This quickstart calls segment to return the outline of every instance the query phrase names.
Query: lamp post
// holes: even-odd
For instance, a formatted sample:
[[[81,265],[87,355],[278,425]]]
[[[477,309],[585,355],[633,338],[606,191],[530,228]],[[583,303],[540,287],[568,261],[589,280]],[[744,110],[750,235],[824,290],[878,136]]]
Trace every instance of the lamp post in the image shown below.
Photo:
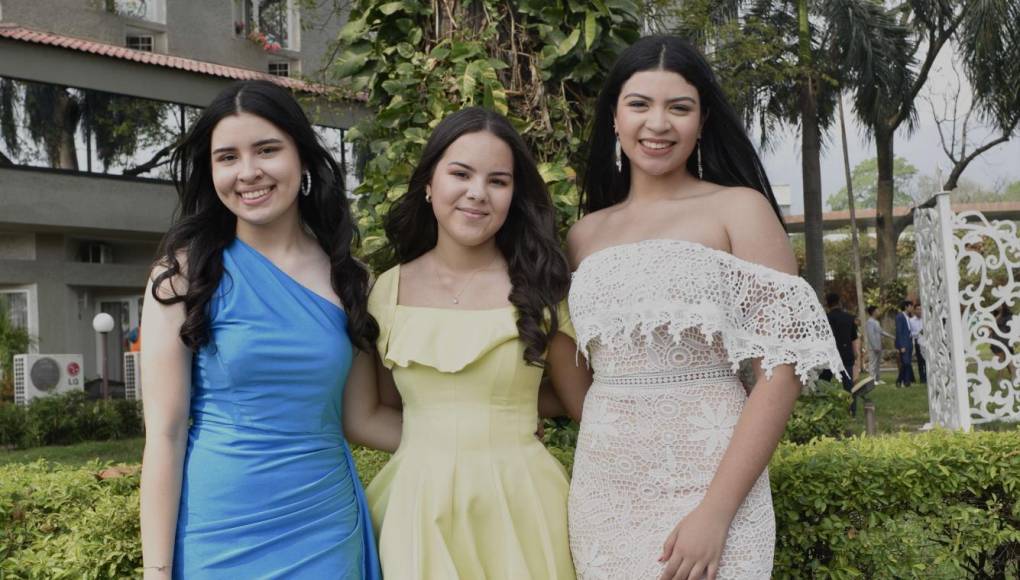
[[[109,399],[108,368],[108,351],[106,338],[108,333],[114,329],[114,319],[110,314],[101,312],[94,317],[92,323],[94,329],[97,333],[97,340],[99,344],[100,353],[102,360],[102,396],[104,400]]]

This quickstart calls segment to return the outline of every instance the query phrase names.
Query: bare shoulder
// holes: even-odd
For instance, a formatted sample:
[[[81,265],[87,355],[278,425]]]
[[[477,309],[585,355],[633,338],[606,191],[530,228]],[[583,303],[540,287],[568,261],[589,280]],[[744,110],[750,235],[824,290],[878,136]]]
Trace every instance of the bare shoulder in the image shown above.
[[[576,269],[579,264],[594,248],[596,240],[596,232],[601,230],[612,208],[605,208],[585,215],[572,225],[568,232],[566,241],[568,258],[572,269]]]
[[[722,213],[722,219],[730,244],[732,253],[739,258],[791,274],[797,274],[797,265],[787,233],[768,198],[759,191],[744,187],[729,187],[718,192],[721,207],[725,207],[726,211]]]

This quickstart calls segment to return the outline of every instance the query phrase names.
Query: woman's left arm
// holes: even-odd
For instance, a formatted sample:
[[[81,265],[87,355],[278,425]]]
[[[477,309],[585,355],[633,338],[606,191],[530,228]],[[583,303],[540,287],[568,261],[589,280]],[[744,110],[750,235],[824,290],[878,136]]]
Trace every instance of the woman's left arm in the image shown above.
[[[669,561],[662,579],[687,580],[715,579],[730,524],[758,478],[766,467],[777,446],[802,387],[792,366],[787,364],[776,366],[768,378],[762,371],[760,359],[753,362],[756,382],[736,425],[729,444],[701,503],[677,525],[667,539],[659,561]],[[797,265],[786,234],[767,201],[759,192],[751,190],[734,190],[727,207],[739,207],[740,211],[728,212],[726,226],[733,254],[742,259],[793,275],[797,275]]]

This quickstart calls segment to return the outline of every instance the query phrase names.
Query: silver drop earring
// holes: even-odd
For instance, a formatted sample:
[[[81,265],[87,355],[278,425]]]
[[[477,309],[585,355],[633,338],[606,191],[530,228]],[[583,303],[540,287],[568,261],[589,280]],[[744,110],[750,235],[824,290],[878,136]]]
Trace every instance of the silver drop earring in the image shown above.
[[[615,140],[615,162],[617,171],[622,173],[622,152],[619,138],[617,137]]]
[[[703,174],[702,155],[701,151],[700,138],[697,141],[697,163],[698,175],[699,179],[703,179]]]
[[[430,193],[426,192],[425,197],[426,202],[430,204],[431,204],[431,197]]]
[[[311,173],[306,169],[303,173],[300,188],[300,192],[303,196],[307,196],[311,194]]]

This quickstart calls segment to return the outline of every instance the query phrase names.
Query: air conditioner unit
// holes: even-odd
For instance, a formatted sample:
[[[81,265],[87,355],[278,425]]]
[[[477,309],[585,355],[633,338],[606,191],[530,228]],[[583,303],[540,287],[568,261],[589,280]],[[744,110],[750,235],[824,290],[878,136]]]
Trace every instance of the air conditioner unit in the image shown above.
[[[142,391],[141,386],[140,352],[124,352],[123,369],[123,373],[125,384],[125,398],[129,400],[141,400]]]
[[[14,398],[16,404],[25,405],[35,398],[78,390],[84,391],[84,382],[81,375],[83,362],[83,357],[79,354],[23,354],[14,356],[13,372],[14,378]]]

